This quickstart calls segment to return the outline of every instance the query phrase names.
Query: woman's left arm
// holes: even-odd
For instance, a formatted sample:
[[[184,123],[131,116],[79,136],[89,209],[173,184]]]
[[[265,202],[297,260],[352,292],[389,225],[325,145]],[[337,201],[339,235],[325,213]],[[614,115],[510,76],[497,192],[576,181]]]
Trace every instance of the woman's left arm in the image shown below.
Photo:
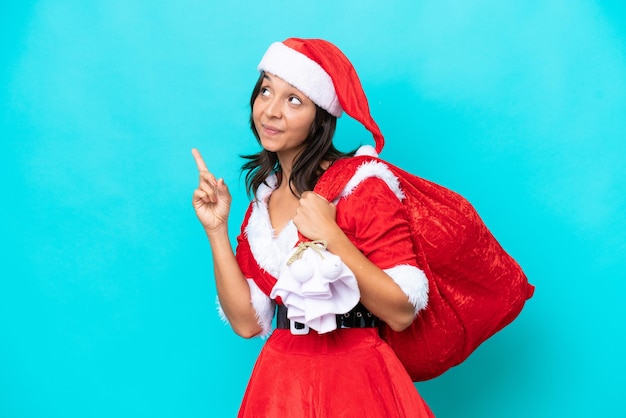
[[[352,270],[356,277],[361,295],[361,302],[375,315],[385,322],[395,331],[400,331],[408,327],[414,319],[416,314],[416,308],[398,284],[384,271],[366,257],[353,243],[336,222],[336,207],[320,196],[312,192],[304,192],[300,200],[300,204],[293,221],[302,235],[312,240],[325,240],[328,245],[327,249],[332,253],[340,257],[345,264]]]

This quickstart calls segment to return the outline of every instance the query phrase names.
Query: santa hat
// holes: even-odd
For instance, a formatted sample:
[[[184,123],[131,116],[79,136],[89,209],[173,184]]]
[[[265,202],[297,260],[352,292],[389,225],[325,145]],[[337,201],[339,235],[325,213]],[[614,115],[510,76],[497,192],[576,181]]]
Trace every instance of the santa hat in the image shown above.
[[[376,153],[380,153],[384,145],[384,138],[377,125],[371,116],[367,100],[358,77],[354,68],[346,56],[334,45],[324,40],[318,39],[308,39],[290,38],[282,42],[275,42],[269,47],[258,66],[258,70],[274,74],[306,94],[312,101],[335,117],[340,117],[343,111],[365,126],[373,135],[376,146]]]

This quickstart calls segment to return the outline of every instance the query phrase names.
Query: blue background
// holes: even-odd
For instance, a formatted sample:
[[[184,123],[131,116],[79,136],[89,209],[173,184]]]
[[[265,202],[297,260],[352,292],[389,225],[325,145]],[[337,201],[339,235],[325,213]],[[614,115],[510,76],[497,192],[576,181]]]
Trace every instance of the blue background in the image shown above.
[[[517,321],[480,347],[464,364],[418,387],[438,417],[626,417],[623,405],[624,343],[626,152],[626,3],[619,1],[496,0],[316,1],[34,1],[1,2],[0,121],[1,224],[0,279],[0,417],[234,417],[262,340],[240,340],[217,316],[209,246],[190,204],[198,175],[189,149],[199,146],[212,170],[229,183],[234,199],[230,230],[234,238],[248,201],[239,176],[240,155],[257,149],[247,125],[249,95],[257,76],[256,65],[269,43],[293,36],[327,38],[342,48],[356,66],[370,101],[372,112],[388,141],[382,157],[417,174],[458,191],[472,201],[503,246],[519,261],[538,290]],[[344,151],[372,141],[368,132],[346,116],[340,120],[336,141]]]

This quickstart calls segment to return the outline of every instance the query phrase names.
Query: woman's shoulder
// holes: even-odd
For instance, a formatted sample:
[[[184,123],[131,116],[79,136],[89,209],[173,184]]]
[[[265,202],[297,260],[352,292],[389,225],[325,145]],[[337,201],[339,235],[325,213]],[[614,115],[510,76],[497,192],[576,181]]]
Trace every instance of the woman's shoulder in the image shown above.
[[[404,198],[399,179],[390,168],[388,164],[378,158],[369,156],[356,156],[338,160],[333,163],[320,179],[315,189],[316,192],[331,201],[336,201],[353,195],[360,192],[376,191],[372,189],[387,189],[400,200]]]

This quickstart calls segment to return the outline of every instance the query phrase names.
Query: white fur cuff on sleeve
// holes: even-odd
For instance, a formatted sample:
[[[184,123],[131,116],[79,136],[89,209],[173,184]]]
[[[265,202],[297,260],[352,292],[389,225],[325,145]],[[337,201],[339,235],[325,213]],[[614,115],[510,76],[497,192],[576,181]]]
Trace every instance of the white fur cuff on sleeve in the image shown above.
[[[400,265],[384,270],[394,281],[408,298],[410,302],[414,305],[416,314],[427,306],[428,300],[428,281],[426,276],[422,270],[414,266],[406,265]]]
[[[275,302],[273,301],[264,293],[260,289],[252,279],[247,279],[250,288],[251,298],[251,303],[256,312],[257,320],[259,325],[262,329],[262,331],[258,336],[265,339],[271,333],[272,327],[272,322],[275,310]],[[222,308],[218,298],[216,298],[217,307],[219,316],[224,322],[230,324]]]

